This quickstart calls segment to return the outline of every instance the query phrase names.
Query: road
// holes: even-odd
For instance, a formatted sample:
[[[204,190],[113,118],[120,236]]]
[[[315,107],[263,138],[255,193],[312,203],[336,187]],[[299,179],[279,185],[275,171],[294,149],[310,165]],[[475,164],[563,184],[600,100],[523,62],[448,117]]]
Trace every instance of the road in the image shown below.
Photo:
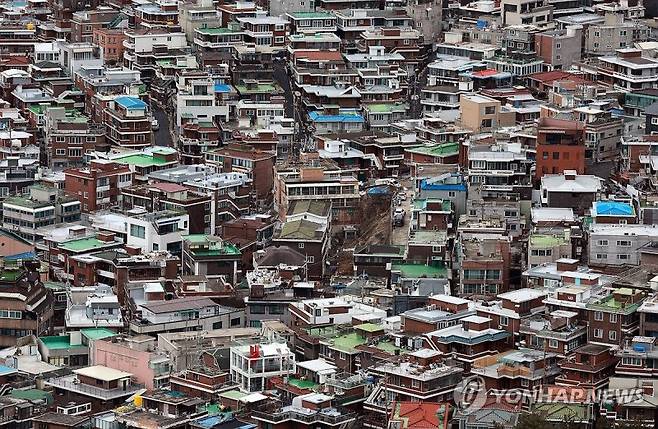
[[[156,131],[154,131],[154,145],[159,146],[163,146],[174,147],[173,143],[172,138],[170,131],[170,127],[168,115],[166,113],[161,107],[153,103],[152,106],[153,115],[157,120],[159,124],[159,129]]]
[[[285,101],[285,109],[286,117],[293,117],[294,111],[293,93],[291,88],[290,79],[287,73],[285,61],[274,61],[273,66],[273,77],[275,81],[279,84],[284,91]]]
[[[394,227],[391,234],[390,243],[394,245],[406,245],[408,241],[411,217],[411,202],[413,199],[413,189],[410,185],[411,183],[410,179],[401,179],[401,184],[407,188],[406,195],[406,200],[401,202],[400,206],[396,205],[394,201],[393,204],[392,211],[399,207],[405,211],[404,225],[400,227]]]

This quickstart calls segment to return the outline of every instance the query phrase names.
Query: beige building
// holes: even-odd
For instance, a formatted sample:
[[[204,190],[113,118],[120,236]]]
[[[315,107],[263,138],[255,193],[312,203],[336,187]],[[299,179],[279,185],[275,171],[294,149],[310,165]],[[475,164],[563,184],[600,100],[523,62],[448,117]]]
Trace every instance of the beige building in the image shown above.
[[[464,127],[474,131],[488,131],[500,127],[515,125],[515,113],[512,111],[505,111],[498,100],[478,94],[462,94],[460,100],[460,108],[461,122]]]
[[[500,4],[503,23],[504,26],[515,25],[522,25],[527,24],[539,27],[551,28],[554,26],[553,17],[554,6],[550,5],[548,0],[501,0]]]
[[[619,49],[632,48],[635,42],[640,42],[649,40],[650,31],[648,26],[644,23],[636,20],[631,21],[624,18],[622,14],[611,12],[606,12],[604,23],[598,24],[593,24],[587,27],[585,37],[585,54],[592,55],[613,55]]]
[[[542,264],[552,263],[562,258],[572,258],[572,246],[570,233],[569,229],[560,230],[556,229],[549,232],[532,233],[528,241],[527,262],[527,268],[533,268]]]

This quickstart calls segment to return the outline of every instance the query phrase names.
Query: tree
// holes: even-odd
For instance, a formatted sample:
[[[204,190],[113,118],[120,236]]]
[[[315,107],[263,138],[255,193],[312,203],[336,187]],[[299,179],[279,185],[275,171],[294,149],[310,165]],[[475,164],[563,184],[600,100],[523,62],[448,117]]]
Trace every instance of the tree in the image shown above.
[[[531,414],[521,414],[514,429],[553,429],[552,425],[548,423],[543,415],[530,413]]]

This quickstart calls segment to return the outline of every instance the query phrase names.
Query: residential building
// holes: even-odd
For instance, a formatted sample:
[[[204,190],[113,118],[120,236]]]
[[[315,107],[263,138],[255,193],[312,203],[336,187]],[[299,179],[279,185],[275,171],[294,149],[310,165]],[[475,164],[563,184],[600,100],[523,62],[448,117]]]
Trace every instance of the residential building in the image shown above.
[[[131,185],[133,176],[129,168],[118,163],[102,160],[92,160],[88,167],[74,168],[65,170],[65,190],[71,194],[76,195],[82,206],[82,211],[86,213],[95,211],[99,209],[108,208],[117,203],[120,189]]]
[[[296,373],[296,368],[295,355],[288,347],[286,343],[274,343],[264,344],[257,344],[231,347],[231,361],[230,370],[232,379],[238,384],[241,391],[246,392],[259,392],[266,389],[268,379],[279,376],[287,376]]]

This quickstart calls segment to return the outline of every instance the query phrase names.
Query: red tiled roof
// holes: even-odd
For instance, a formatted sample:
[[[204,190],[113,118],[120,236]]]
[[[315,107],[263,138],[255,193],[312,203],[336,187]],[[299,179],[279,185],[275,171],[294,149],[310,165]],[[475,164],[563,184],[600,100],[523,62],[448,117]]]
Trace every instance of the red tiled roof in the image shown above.
[[[331,61],[339,61],[343,59],[342,54],[338,51],[294,51],[295,58],[307,58],[305,59],[320,61],[320,60]]]
[[[447,413],[448,404],[424,403],[401,402],[398,409],[394,406],[397,410],[395,417],[398,418],[405,418],[407,422],[405,426],[406,429],[427,429],[446,428],[447,424],[448,412]],[[446,421],[440,423],[438,413],[440,407],[445,407],[446,411],[444,414]]]
[[[563,71],[551,71],[547,72],[542,72],[533,74],[528,77],[533,80],[539,81],[545,84],[549,84],[556,81],[563,80],[567,80],[575,82],[584,82],[589,81],[580,75]]]

